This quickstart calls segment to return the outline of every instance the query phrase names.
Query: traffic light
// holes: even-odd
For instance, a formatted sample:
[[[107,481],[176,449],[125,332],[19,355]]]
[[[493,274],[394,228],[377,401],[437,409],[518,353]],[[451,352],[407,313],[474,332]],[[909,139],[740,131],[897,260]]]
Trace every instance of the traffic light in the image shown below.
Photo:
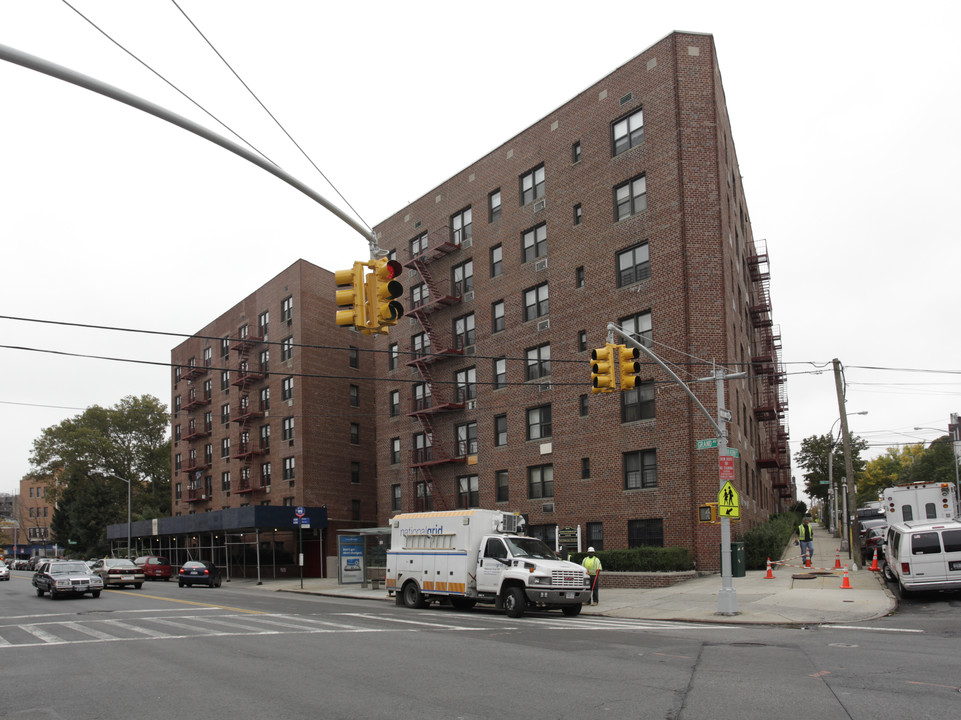
[[[592,393],[611,392],[616,389],[616,377],[614,367],[614,351],[616,346],[609,343],[605,347],[592,350],[591,354],[592,384]]]
[[[717,515],[718,503],[708,503],[698,507],[699,515],[699,522],[717,522]]]
[[[367,320],[365,304],[365,290],[364,271],[365,263],[355,262],[352,269],[335,271],[335,283],[338,287],[336,294],[336,304],[341,307],[352,306],[351,309],[338,310],[336,314],[336,325],[341,326],[353,326],[359,329],[365,329],[367,325]]]
[[[401,275],[402,267],[398,261],[381,258],[370,263],[373,271],[367,278],[367,325],[373,332],[386,333],[388,326],[395,326],[404,313],[403,305],[395,299],[403,295],[403,287],[397,279]]]
[[[640,357],[640,352],[637,348],[618,345],[620,372],[620,391],[629,390],[634,388],[638,381],[638,374],[641,369],[640,363],[636,359]]]

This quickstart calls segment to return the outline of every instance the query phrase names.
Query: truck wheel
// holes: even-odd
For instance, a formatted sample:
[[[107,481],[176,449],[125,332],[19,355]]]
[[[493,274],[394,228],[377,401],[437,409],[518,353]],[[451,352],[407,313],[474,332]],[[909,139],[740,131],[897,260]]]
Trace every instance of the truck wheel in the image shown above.
[[[38,597],[43,597],[45,591],[38,587],[36,590],[36,593]]]
[[[883,567],[882,573],[885,580],[891,582],[895,582],[896,578],[889,565],[886,562]]]
[[[458,610],[471,610],[476,604],[476,600],[472,598],[458,597],[451,597],[450,600],[452,606]]]
[[[570,617],[574,617],[580,614],[583,605],[579,603],[575,605],[568,605],[562,607],[562,611],[564,615]]]
[[[504,595],[503,604],[506,614],[512,618],[518,618],[522,617],[526,608],[526,599],[523,590],[515,585],[507,589]]]
[[[403,602],[406,607],[414,609],[424,609],[428,604],[417,586],[415,582],[411,581],[406,584],[403,589]]]

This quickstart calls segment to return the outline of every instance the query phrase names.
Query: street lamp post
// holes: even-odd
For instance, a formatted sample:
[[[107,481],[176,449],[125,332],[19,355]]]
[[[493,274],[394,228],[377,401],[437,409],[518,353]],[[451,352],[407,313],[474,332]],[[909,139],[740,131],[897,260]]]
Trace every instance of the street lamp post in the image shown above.
[[[961,502],[961,478],[959,478],[959,464],[956,450],[959,438],[955,436],[959,434],[959,429],[956,425],[952,425],[950,429],[950,434],[952,441],[952,447],[951,449],[956,479],[956,494]],[[923,430],[927,429],[942,432],[940,429],[929,427],[914,427],[915,431]]]

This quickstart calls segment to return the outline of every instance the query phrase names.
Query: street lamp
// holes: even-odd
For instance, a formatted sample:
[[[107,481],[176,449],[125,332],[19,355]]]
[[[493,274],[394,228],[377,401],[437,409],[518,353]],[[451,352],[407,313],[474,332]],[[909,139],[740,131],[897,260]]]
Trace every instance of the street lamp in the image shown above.
[[[959,464],[956,449],[959,438],[955,437],[958,433],[958,429],[952,426],[950,434],[952,439],[952,451],[956,480],[956,492],[958,497],[961,498],[961,478],[959,478]],[[914,431],[925,430],[934,430],[937,432],[943,432],[941,429],[929,427],[914,427]]]

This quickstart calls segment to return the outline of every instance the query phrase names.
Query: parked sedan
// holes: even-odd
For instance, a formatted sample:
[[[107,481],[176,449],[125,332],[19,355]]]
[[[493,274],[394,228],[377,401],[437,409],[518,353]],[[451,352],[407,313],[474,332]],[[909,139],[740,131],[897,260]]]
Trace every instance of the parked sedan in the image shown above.
[[[110,558],[104,558],[96,561],[91,570],[101,578],[105,587],[113,585],[119,586],[132,585],[138,589],[142,587],[144,580],[144,573],[131,561],[126,559]]]
[[[146,579],[162,579],[165,581],[169,581],[172,575],[172,567],[169,561],[166,557],[156,556],[143,556],[135,559],[134,563],[140,567]]]
[[[92,574],[83,562],[59,561],[41,563],[33,576],[32,582],[36,589],[37,597],[42,597],[45,593],[49,593],[52,599],[70,595],[81,595],[89,593],[95,598],[99,597],[103,588],[103,582],[99,576]]]
[[[866,566],[872,562],[875,550],[877,550],[879,563],[883,563],[885,560],[886,527],[880,527],[870,528],[862,538],[862,566]]]
[[[7,565],[2,561],[0,561],[0,581],[4,580],[9,581],[10,577],[10,571]]]
[[[179,572],[178,579],[179,586],[200,584],[212,587],[220,587],[222,583],[222,579],[219,567],[208,561],[189,561],[184,563]]]

